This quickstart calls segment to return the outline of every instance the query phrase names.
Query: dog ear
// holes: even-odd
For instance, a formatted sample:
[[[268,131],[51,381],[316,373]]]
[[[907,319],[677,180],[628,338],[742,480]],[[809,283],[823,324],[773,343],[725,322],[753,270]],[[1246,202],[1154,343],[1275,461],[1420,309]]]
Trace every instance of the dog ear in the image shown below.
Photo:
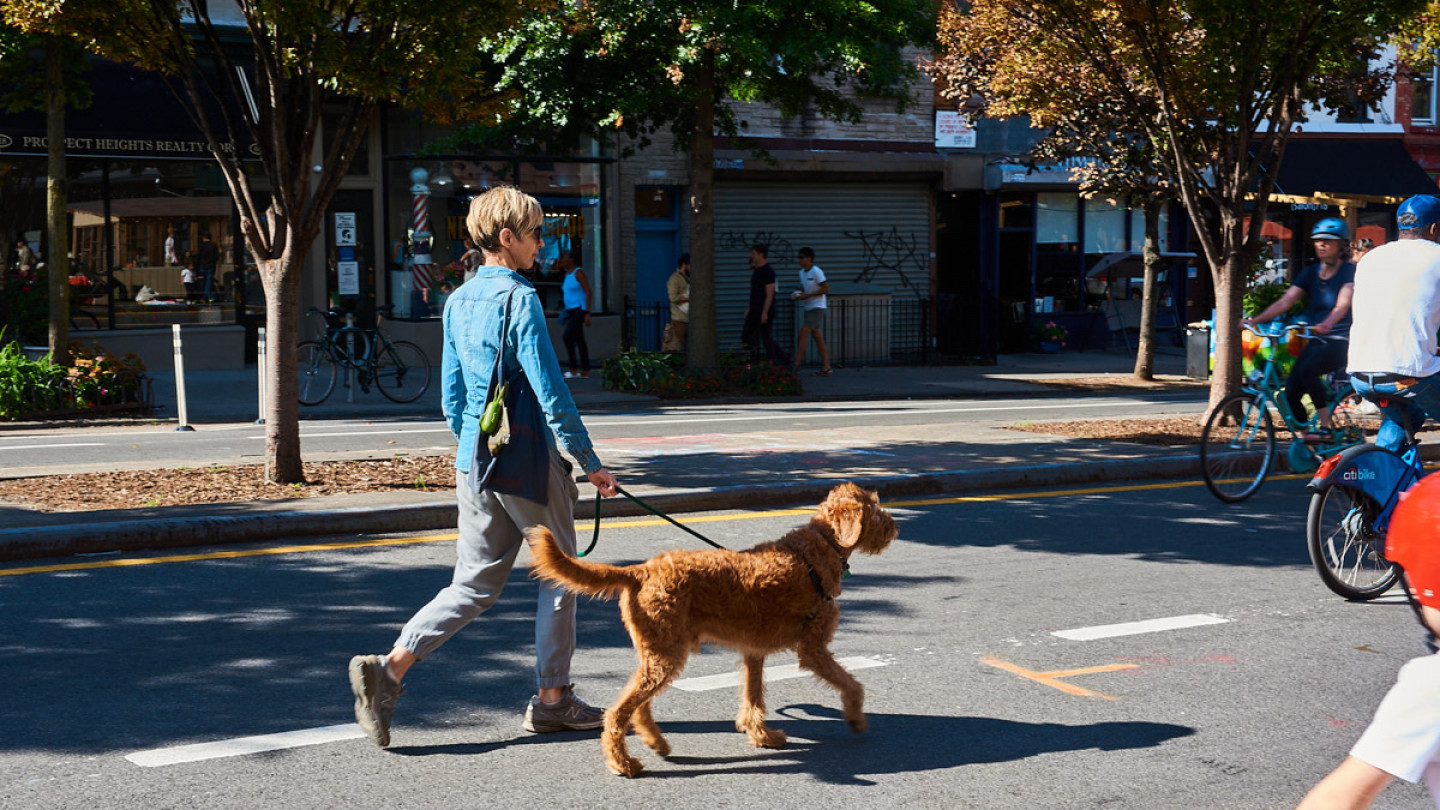
[[[837,543],[843,548],[853,548],[860,538],[866,518],[867,510],[864,505],[853,500],[848,500],[843,502],[830,505],[829,518],[835,533]]]

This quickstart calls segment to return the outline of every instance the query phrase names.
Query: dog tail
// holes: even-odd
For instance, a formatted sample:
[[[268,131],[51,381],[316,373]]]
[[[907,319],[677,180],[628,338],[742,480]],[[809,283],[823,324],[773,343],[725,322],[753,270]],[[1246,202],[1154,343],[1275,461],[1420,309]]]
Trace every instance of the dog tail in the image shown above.
[[[534,558],[531,567],[532,577],[561,585],[571,591],[610,600],[617,598],[624,592],[637,589],[640,583],[636,576],[625,568],[601,563],[582,562],[564,553],[556,544],[552,533],[542,526],[534,526],[524,530]]]

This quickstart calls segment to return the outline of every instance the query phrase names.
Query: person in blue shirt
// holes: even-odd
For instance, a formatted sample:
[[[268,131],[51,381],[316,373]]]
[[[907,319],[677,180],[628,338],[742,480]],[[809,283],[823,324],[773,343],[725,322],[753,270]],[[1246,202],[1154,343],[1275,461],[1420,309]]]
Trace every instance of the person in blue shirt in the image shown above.
[[[1294,280],[1282,297],[1255,317],[1241,320],[1242,325],[1249,327],[1274,320],[1303,300],[1311,332],[1315,335],[1307,344],[1293,366],[1285,388],[1286,399],[1293,415],[1303,421],[1307,412],[1301,398],[1307,394],[1318,410],[1318,422],[1326,432],[1332,429],[1330,410],[1327,406],[1331,394],[1322,376],[1345,368],[1351,319],[1350,310],[1354,287],[1355,265],[1347,260],[1350,231],[1345,222],[1337,218],[1327,218],[1318,221],[1312,230],[1311,239],[1317,262],[1305,268]],[[1311,433],[1303,438],[1312,441],[1328,441],[1329,435]]]
[[[601,497],[616,495],[618,482],[597,457],[555,356],[539,296],[518,271],[532,267],[541,244],[542,209],[537,200],[512,187],[496,187],[472,200],[466,226],[485,259],[474,277],[448,297],[443,314],[442,410],[459,443],[456,454],[458,517],[457,561],[451,582],[408,621],[388,655],[356,655],[348,665],[357,721],[376,745],[389,745],[391,720],[406,672],[494,604],[506,582],[523,541],[522,529],[537,525],[547,527],[567,554],[575,555],[574,510],[578,497],[570,462],[559,453],[560,448],[576,460]],[[574,695],[569,672],[576,641],[575,597],[562,588],[541,583],[536,618],[537,692],[527,708],[522,727],[533,732],[597,729],[603,724],[603,710],[587,704]],[[488,475],[502,459],[526,459],[513,440],[517,425],[511,421],[512,443],[501,453],[478,445],[491,438],[479,427],[498,367],[518,392],[515,407],[543,413],[543,444],[531,442],[529,448],[549,458],[548,470],[522,464],[518,475]]]
[[[563,252],[555,265],[565,273],[562,289],[564,311],[562,315],[563,338],[568,358],[568,369],[565,373],[565,378],[590,377],[590,359],[584,329],[590,325],[590,308],[591,290],[588,279],[579,264],[579,254],[572,250]]]

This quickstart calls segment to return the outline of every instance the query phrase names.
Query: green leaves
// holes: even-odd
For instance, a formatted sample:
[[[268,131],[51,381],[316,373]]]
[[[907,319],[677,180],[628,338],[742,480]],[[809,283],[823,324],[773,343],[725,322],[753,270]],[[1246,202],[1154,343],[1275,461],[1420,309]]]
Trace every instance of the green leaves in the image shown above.
[[[509,123],[502,133],[470,131],[468,137],[476,141],[509,140],[522,133],[559,152],[589,137],[609,138],[620,133],[643,140],[663,127],[670,127],[680,144],[688,144],[694,129],[693,111],[697,92],[712,92],[718,104],[716,134],[735,136],[744,134],[733,103],[769,103],[792,115],[810,107],[829,117],[853,118],[859,115],[857,96],[881,93],[907,95],[916,70],[904,47],[933,40],[935,12],[930,0],[752,0],[728,4],[680,0],[596,0],[528,11],[513,29],[482,42],[481,49],[491,62],[496,88],[520,91],[506,102]],[[708,52],[715,66],[713,90],[701,90],[701,65]]]

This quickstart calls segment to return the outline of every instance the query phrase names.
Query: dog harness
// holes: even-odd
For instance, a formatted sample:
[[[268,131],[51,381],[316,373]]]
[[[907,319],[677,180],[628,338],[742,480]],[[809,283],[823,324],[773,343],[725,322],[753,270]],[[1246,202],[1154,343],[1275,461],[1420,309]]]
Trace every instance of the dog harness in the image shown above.
[[[825,602],[833,601],[834,597],[827,592],[821,579],[814,567],[797,550],[796,554],[804,565],[806,569],[813,586],[821,598],[820,604],[802,619],[802,625],[807,624],[818,616],[821,607]],[[843,553],[827,536],[826,539],[827,544],[840,558],[842,565],[842,579],[850,577],[848,562]]]

